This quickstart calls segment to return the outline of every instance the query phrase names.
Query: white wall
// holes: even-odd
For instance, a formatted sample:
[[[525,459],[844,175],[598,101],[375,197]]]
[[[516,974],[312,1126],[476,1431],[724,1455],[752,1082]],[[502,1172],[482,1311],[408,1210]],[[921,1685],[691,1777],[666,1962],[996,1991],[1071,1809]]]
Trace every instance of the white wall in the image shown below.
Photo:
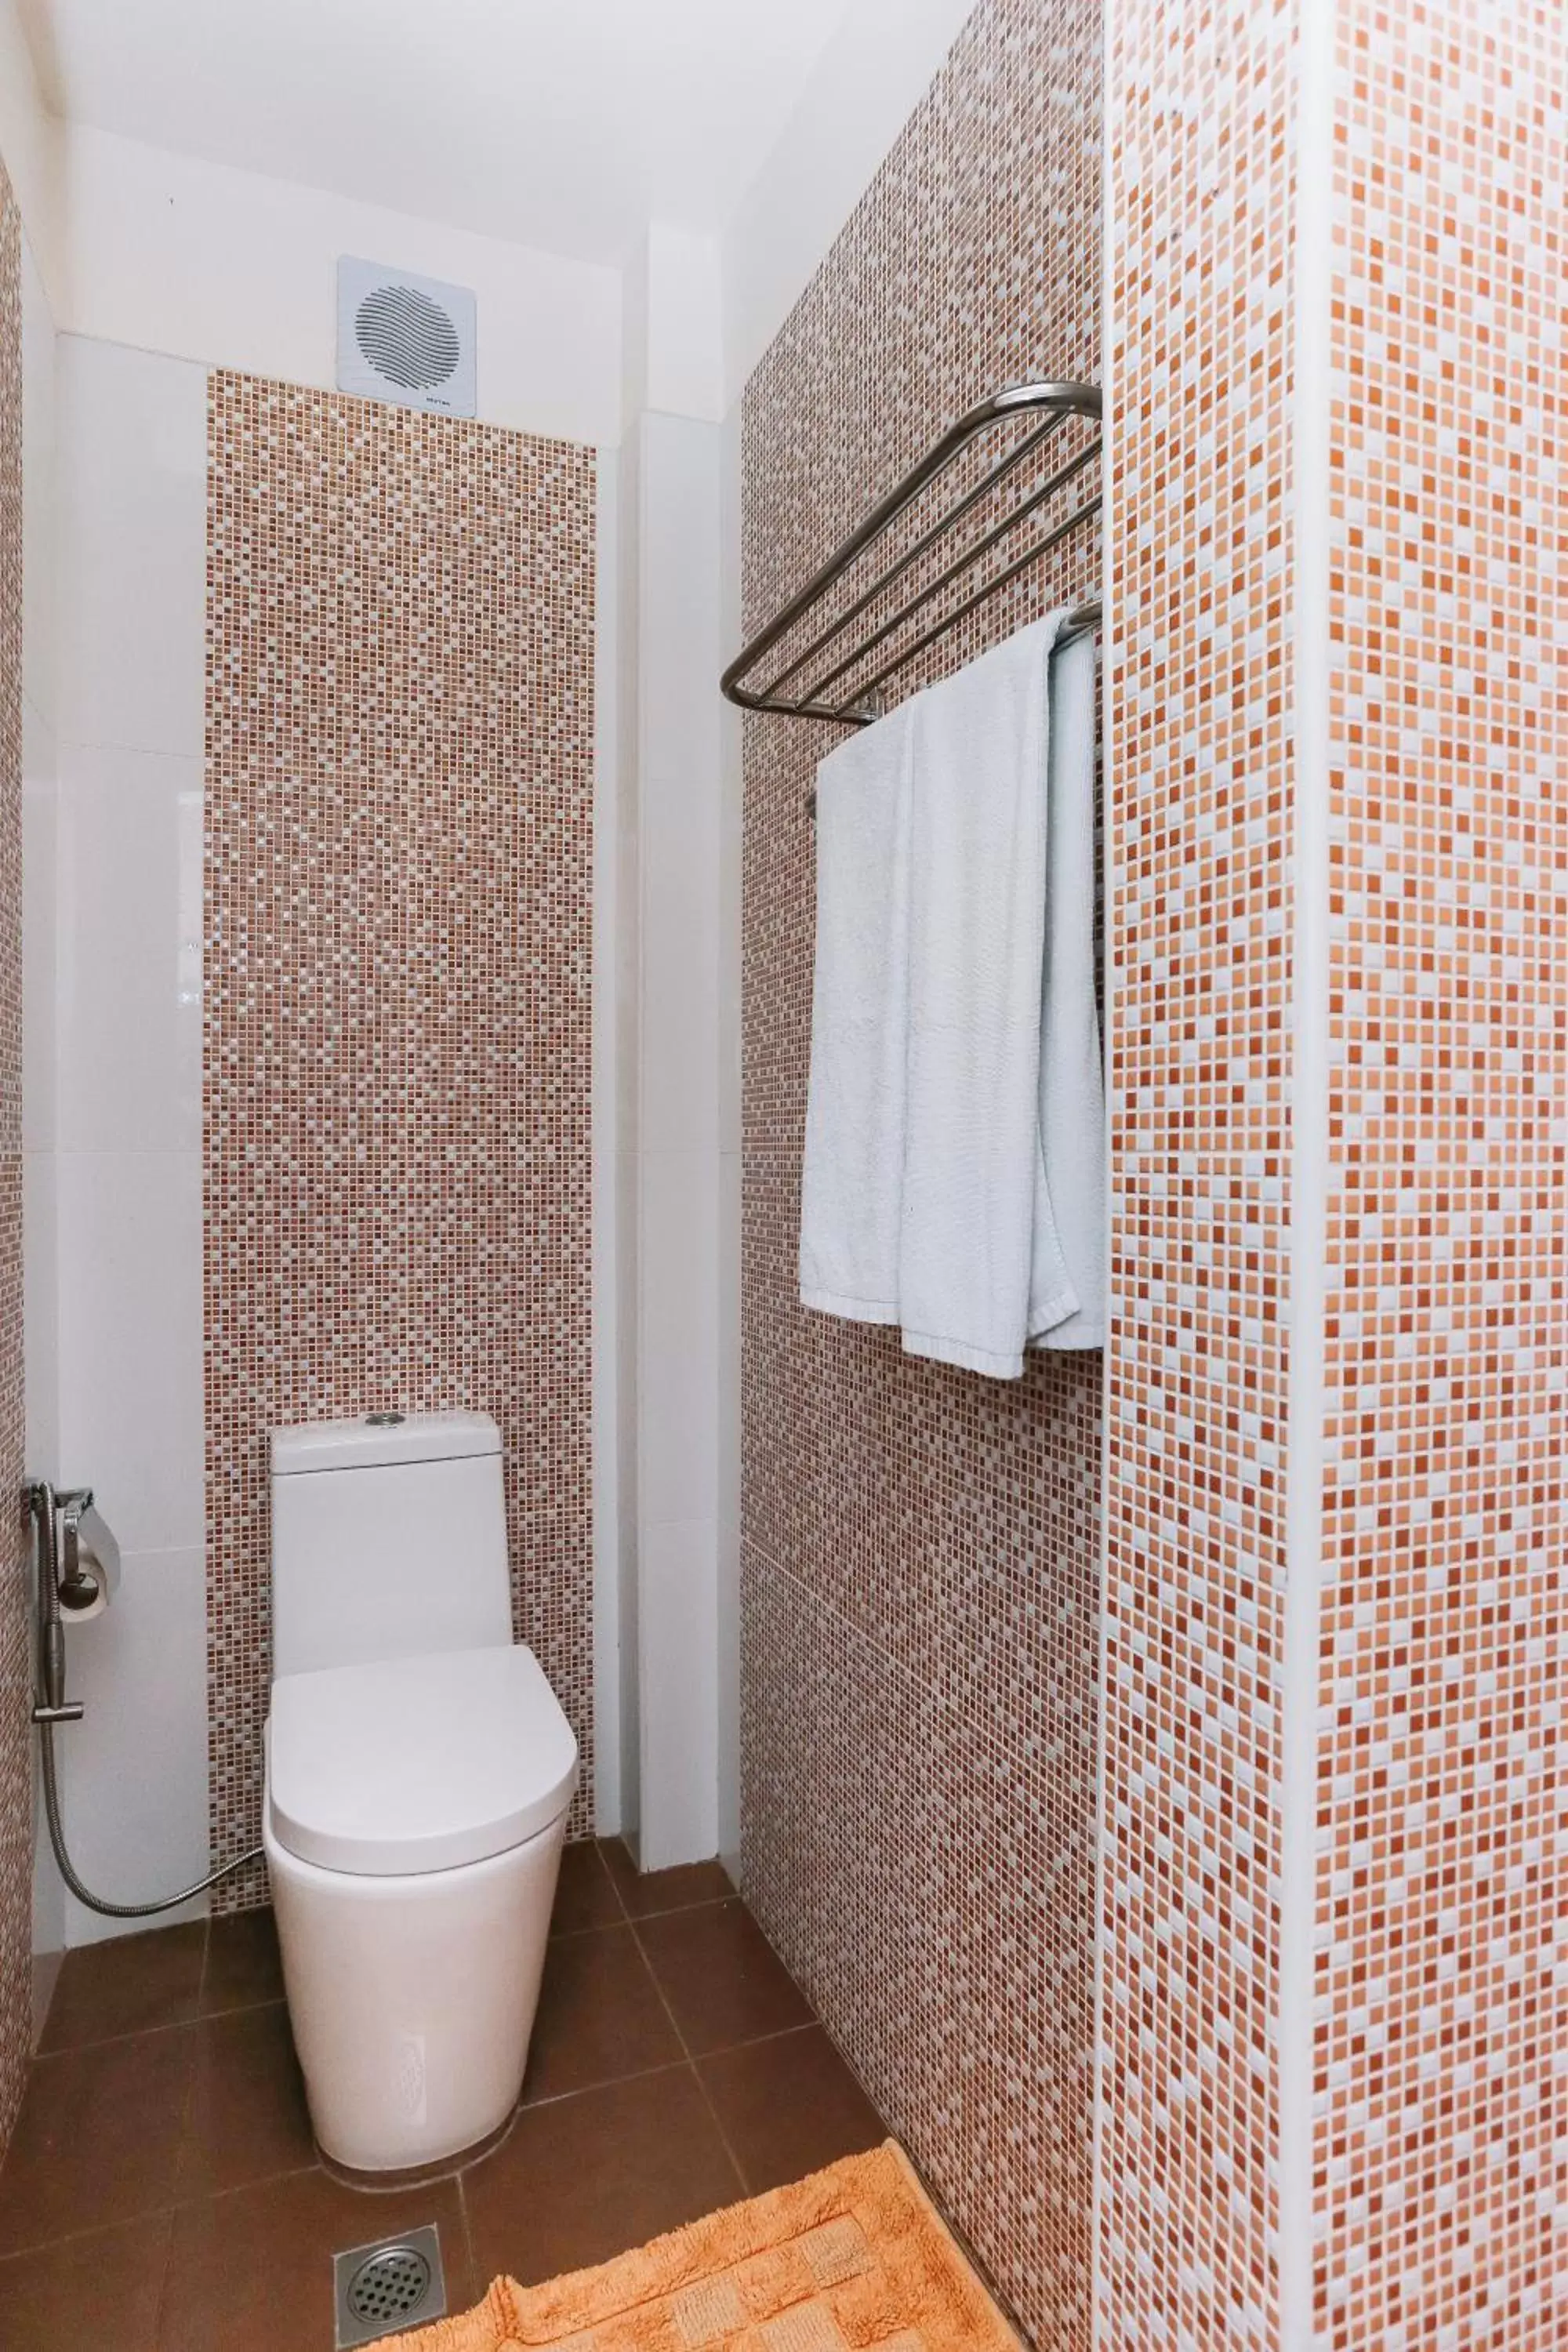
[[[719,1473],[716,1411],[721,1241],[718,976],[720,549],[719,425],[649,411],[637,421],[639,660],[637,767],[640,902],[637,1307],[640,1859],[647,1869],[712,1855],[718,1849],[717,1652]]]
[[[478,298],[479,414],[489,422],[593,444],[613,444],[620,437],[620,274],[306,188],[178,156],[98,131],[73,125],[65,138],[64,180],[69,256],[56,321],[65,331],[330,389],[335,382],[335,265],[340,253],[353,254],[473,287]]]
[[[620,1831],[624,1822],[621,1504],[622,1327],[619,1204],[619,1073],[624,1045],[617,987],[620,874],[617,791],[620,674],[616,656],[620,572],[619,473],[615,453],[601,453],[596,481],[597,512],[593,919],[592,1216],[595,1782],[595,1828],[602,1836]]]
[[[726,1262],[719,992],[721,704],[716,690],[722,639],[721,352],[717,241],[656,225],[627,269],[624,351],[627,415],[622,465],[626,554],[623,661],[626,898],[636,898],[635,939],[626,941],[635,1087],[628,1088],[622,1135],[629,1241],[621,1301],[635,1332],[636,1465],[625,1490],[636,1524],[626,1624],[636,1623],[636,1822],[643,1867],[652,1869],[713,1855],[721,1844],[719,1561],[724,1487],[720,1439],[721,1330]]]
[[[58,1737],[72,1856],[89,1885],[113,1898],[145,1900],[201,1875],[207,1865],[207,1803],[201,1186],[201,936],[206,430],[205,370],[184,362],[65,335],[58,343],[58,614],[60,730],[57,942],[57,1197],[60,1477],[92,1486],[124,1553],[123,1588],[109,1615],[68,1634],[71,1694],[86,1702],[85,1719]],[[68,1901],[69,1941],[123,1931]]]
[[[975,5],[975,0],[853,0],[835,37],[826,47],[784,132],[766,155],[723,235],[721,268],[725,391],[721,415],[735,400],[933,79]]]
[[[22,253],[23,444],[23,1226],[24,1369],[27,1475],[53,1479],[58,1475],[59,1443],[58,1266],[56,1226],[58,1112],[56,992],[56,895],[58,748],[55,601],[56,349],[53,321],[36,256],[25,236]],[[66,1937],[65,1890],[49,1852],[40,1813],[36,1828],[33,1914],[35,2032],[41,2028]]]
[[[14,0],[0,0],[0,150],[22,216],[38,286],[57,320],[64,281],[63,187],[64,141],[60,124],[46,112]]]
[[[718,1831],[720,1853],[739,1884],[741,1838],[740,1713],[742,1047],[742,721],[738,708],[721,704],[719,791],[720,852],[717,953],[720,1164],[718,1337],[715,1368],[718,1462],[717,1660]],[[721,538],[719,634],[726,659],[741,638],[741,421],[738,403],[723,424],[720,453]]]

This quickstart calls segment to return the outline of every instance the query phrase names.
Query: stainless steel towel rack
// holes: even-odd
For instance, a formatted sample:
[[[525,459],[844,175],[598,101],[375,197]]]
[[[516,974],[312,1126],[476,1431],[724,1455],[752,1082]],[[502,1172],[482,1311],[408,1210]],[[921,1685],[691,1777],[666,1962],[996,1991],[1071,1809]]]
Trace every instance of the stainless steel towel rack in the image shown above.
[[[871,724],[881,712],[881,687],[933,643],[963,622],[1100,511],[1098,493],[1062,514],[1050,511],[1099,457],[1102,442],[1098,431],[1038,481],[1027,479],[1026,466],[1070,419],[1100,420],[1102,397],[1097,385],[1066,381],[1021,383],[994,393],[953,423],[921,460],[879,502],[826,562],[725,669],[721,683],[723,695],[743,709],[855,726]],[[908,542],[838,610],[820,611],[861,560],[984,436],[1021,420],[1026,429]],[[955,535],[964,520],[1020,478],[1026,485],[999,519],[961,545]],[[900,634],[994,551],[997,565],[913,636]],[[762,683],[755,677],[770,654],[814,618],[823,621]],[[1102,610],[1097,597],[1073,608],[1062,635],[1077,635],[1099,626]],[[1008,550],[1009,535],[1045,509],[1045,527],[1016,554]],[[913,571],[918,580],[890,611],[882,610],[895,584]]]

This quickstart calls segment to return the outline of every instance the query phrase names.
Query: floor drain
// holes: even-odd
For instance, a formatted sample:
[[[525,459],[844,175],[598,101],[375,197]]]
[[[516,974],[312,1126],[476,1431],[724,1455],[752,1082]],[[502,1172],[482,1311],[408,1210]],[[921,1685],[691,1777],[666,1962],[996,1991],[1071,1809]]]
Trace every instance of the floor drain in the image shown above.
[[[334,2255],[337,2352],[369,2344],[384,2336],[442,2315],[447,2306],[437,2231],[433,2224],[374,2244],[349,2249]]]

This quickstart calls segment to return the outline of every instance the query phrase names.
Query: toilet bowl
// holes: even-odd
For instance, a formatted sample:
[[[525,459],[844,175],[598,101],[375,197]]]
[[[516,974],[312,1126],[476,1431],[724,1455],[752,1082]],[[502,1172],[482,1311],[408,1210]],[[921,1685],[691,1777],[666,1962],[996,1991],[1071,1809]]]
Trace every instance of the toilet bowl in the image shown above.
[[[532,1652],[511,1642],[498,1432],[484,1416],[449,1414],[377,1423],[335,1423],[273,1433],[274,1679],[266,1736],[263,1831],[291,2023],[318,2144],[338,2164],[365,2173],[430,2166],[484,2140],[507,2120],[521,2088],[578,1757],[575,1738]]]

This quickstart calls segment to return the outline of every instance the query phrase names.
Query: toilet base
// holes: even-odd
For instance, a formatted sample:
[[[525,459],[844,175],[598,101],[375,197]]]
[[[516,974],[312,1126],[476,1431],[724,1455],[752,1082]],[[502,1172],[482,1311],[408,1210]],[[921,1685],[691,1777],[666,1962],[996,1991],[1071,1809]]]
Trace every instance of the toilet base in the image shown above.
[[[328,1871],[291,1854],[276,1840],[268,1801],[263,1832],[292,2029],[317,2142],[334,2164],[363,2176],[428,2168],[487,2140],[503,2126],[519,2099],[535,2015],[565,1825],[565,1814],[523,1844],[481,1862],[424,1875],[371,1876]]]

